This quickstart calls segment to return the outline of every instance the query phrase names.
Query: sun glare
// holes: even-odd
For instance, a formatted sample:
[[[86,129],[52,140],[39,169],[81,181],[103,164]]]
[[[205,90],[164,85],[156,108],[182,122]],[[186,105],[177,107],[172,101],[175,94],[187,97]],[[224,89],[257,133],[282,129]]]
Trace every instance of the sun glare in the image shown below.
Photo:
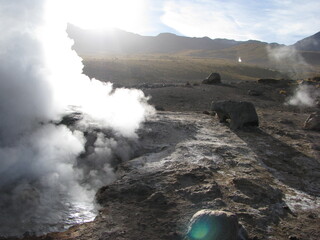
[[[129,31],[138,32],[143,24],[143,13],[145,9],[145,5],[144,0],[134,0],[136,1],[128,0],[72,0],[70,5],[68,6],[70,15],[68,16],[70,23],[71,23],[85,29],[98,29],[118,28]]]

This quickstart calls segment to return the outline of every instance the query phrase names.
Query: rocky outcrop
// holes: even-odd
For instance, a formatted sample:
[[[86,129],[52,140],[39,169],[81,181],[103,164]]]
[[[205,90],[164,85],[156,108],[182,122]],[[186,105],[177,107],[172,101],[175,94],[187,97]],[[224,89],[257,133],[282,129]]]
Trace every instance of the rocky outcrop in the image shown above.
[[[203,84],[220,84],[221,82],[221,77],[219,73],[211,73],[207,78],[202,81]]]
[[[315,130],[320,131],[320,112],[313,112],[315,113],[311,113],[307,119],[304,124],[304,129],[309,130]]]
[[[230,128],[234,130],[242,128],[246,126],[258,126],[259,124],[258,116],[256,112],[255,108],[253,104],[249,102],[225,101],[219,101],[217,102],[212,102],[211,109],[213,111],[217,113],[220,122],[222,123],[226,123],[228,118],[229,120],[230,118]]]

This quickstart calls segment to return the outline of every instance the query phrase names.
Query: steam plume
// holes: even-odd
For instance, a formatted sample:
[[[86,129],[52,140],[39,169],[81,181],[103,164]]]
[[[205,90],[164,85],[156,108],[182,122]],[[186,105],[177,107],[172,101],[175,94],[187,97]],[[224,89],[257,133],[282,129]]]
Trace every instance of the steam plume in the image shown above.
[[[72,1],[14,0],[5,0],[0,2],[0,25],[2,32],[0,39],[0,193],[0,235],[20,235],[27,231],[39,233],[60,230],[65,226],[56,223],[67,222],[73,212],[78,210],[89,211],[92,206],[93,192],[100,186],[113,180],[115,176],[111,166],[114,159],[127,160],[136,145],[137,137],[135,133],[147,116],[152,113],[152,109],[147,103],[147,99],[141,91],[124,89],[113,89],[110,83],[105,84],[95,79],[91,80],[82,73],[81,59],[71,49],[72,43],[65,32],[68,14],[73,14],[65,10]],[[76,125],[67,127],[59,123],[62,117],[75,109],[83,115]],[[88,138],[88,133],[93,135],[93,139]],[[97,133],[97,128],[104,129]]]
[[[288,74],[289,77],[294,78],[302,78],[306,77],[307,73],[311,71],[312,67],[308,64],[297,50],[292,46],[273,46],[267,45],[267,51],[269,58],[269,59],[274,66],[279,70]]]
[[[287,73],[289,77],[296,79],[302,78],[306,78],[313,69],[304,59],[298,51],[292,46],[281,46],[271,47],[268,44],[267,51],[271,62],[275,63],[276,67],[283,72]],[[287,100],[286,104],[302,107],[311,107],[315,106],[317,97],[319,97],[320,95],[319,89],[312,85],[299,84],[295,90],[293,95]]]
[[[287,103],[290,105],[302,107],[315,107],[317,98],[320,97],[320,90],[315,87],[316,86],[300,84],[296,89],[294,95],[290,97]]]

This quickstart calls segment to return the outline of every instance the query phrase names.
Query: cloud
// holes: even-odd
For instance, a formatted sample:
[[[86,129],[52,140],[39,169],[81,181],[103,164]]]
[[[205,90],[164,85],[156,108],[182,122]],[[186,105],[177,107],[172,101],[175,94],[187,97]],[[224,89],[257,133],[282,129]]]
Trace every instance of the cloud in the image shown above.
[[[227,1],[220,1],[216,0],[212,1],[204,0],[183,1],[179,0],[167,0],[164,4],[164,13],[161,21],[184,35],[200,37],[207,36],[213,38],[229,38],[239,40],[247,40],[252,39],[270,42],[275,42],[288,44],[292,44],[304,37],[315,33],[319,31],[319,26],[313,23],[320,21],[320,17],[318,13],[320,8],[320,2],[313,0],[302,3],[296,0],[278,1],[273,0],[263,1],[256,1],[252,0],[248,1],[241,0]]]

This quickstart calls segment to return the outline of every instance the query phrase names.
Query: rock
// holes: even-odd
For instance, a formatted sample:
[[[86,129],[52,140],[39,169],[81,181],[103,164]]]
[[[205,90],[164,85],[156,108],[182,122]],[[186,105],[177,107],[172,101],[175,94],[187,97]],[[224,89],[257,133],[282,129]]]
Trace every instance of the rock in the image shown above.
[[[284,79],[259,79],[258,82],[259,84],[276,85],[278,87],[286,87],[293,83],[295,81]]]
[[[281,124],[292,125],[294,124],[293,121],[286,119],[282,119],[279,121]]]
[[[220,122],[226,122],[227,119],[230,119],[230,128],[234,130],[236,129],[240,129],[246,126],[258,126],[259,122],[257,114],[255,108],[253,104],[249,102],[242,102],[234,101],[228,100],[230,101],[222,101],[212,102],[211,109],[213,111],[217,113]]]
[[[259,78],[258,83],[265,84],[275,84],[279,83],[279,80],[275,79],[260,79]]]
[[[203,110],[203,114],[208,115],[210,115],[210,112],[205,110],[204,112]]]
[[[301,81],[300,85],[314,86],[314,87],[318,85],[319,83],[315,81],[309,80],[304,80],[302,81]]]
[[[74,112],[72,113],[71,113],[62,117],[62,120],[57,124],[60,125],[66,125],[67,127],[72,126],[73,126],[79,121],[83,119],[83,117],[81,113],[79,112]]]
[[[187,239],[192,240],[244,240],[248,239],[247,234],[244,234],[245,231],[238,222],[238,219],[236,215],[232,213],[223,211],[205,210],[201,210],[194,214],[190,221],[187,234]]]
[[[289,236],[289,240],[299,240],[299,238],[295,236]]]
[[[255,90],[248,90],[248,95],[253,96],[260,96],[263,94],[259,91]]]
[[[158,207],[160,206],[164,206],[168,204],[168,203],[165,196],[162,192],[156,192],[152,194],[144,201],[147,203],[152,206]]]
[[[164,107],[157,105],[156,104],[155,109],[158,111],[165,111]]]
[[[279,94],[286,96],[288,95],[287,91],[282,89],[279,91]]]
[[[320,131],[320,112],[313,112],[315,113],[311,113],[309,117],[307,119],[304,124],[304,129],[309,130],[315,130]]]
[[[320,108],[320,97],[316,97],[315,104],[316,107],[319,108]]]
[[[219,73],[211,73],[206,79],[201,82],[204,84],[217,84],[221,83],[221,77]]]
[[[320,145],[314,144],[312,144],[311,147],[311,149],[318,151],[320,151]]]
[[[317,214],[313,213],[309,213],[311,214],[308,214],[308,218],[312,219],[316,219],[317,218]]]
[[[310,80],[317,82],[319,82],[320,84],[320,76],[316,76],[314,77]]]

